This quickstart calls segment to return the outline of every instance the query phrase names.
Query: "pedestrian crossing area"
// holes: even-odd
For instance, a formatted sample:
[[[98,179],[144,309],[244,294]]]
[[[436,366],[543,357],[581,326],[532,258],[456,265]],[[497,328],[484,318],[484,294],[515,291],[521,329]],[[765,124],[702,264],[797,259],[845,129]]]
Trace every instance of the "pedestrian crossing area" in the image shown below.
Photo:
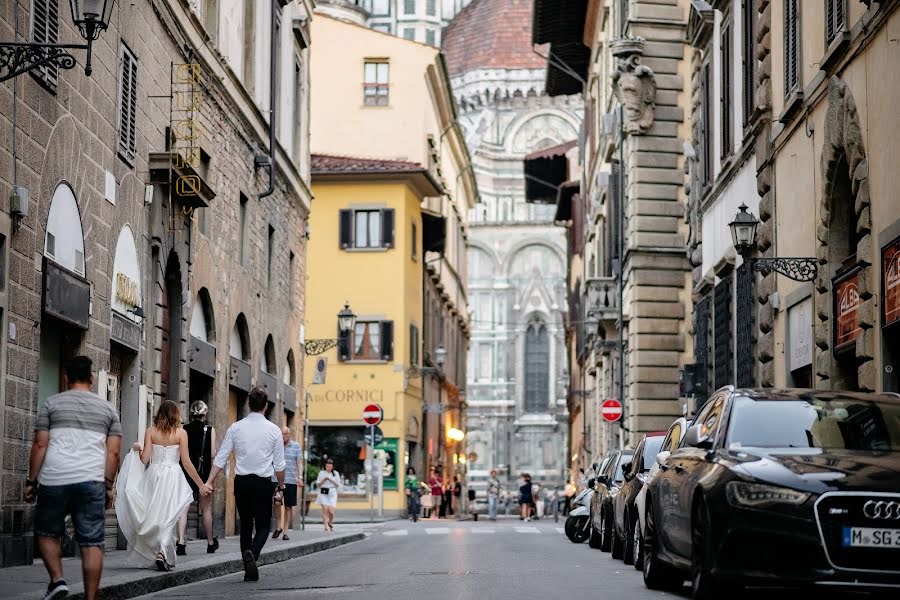
[[[541,527],[534,525],[524,524],[512,526],[508,525],[494,526],[493,524],[484,526],[473,523],[456,526],[436,526],[423,523],[416,525],[411,524],[407,527],[390,526],[380,531],[380,535],[388,537],[429,536],[472,535],[476,536],[504,534],[525,535],[553,535],[564,534],[564,527]]]

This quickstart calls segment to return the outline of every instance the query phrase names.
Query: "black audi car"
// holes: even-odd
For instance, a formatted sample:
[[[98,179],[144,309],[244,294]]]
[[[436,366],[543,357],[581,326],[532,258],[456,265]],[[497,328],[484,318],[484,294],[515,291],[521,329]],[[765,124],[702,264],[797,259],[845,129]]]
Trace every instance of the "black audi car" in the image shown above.
[[[611,499],[612,509],[612,537],[611,544],[617,548],[622,548],[621,556],[626,564],[634,564],[634,541],[633,528],[636,524],[636,515],[635,500],[642,487],[666,436],[666,431],[648,432],[638,445],[630,462],[622,464],[623,478],[623,483],[618,493]]]
[[[679,447],[662,465],[662,472],[648,484],[643,573],[646,586],[654,589],[675,586],[690,578],[695,598],[711,598],[733,587],[774,585],[873,588],[900,586],[900,396],[805,390],[756,390],[727,387],[716,392],[700,410]]]
[[[621,558],[623,550],[622,544],[617,544],[613,532],[613,524],[612,501],[618,493],[624,481],[623,465],[631,461],[633,454],[631,448],[614,452],[603,468],[596,477],[594,486],[595,492],[591,499],[591,527],[588,541],[591,548],[600,549],[605,552],[611,552],[614,558]]]

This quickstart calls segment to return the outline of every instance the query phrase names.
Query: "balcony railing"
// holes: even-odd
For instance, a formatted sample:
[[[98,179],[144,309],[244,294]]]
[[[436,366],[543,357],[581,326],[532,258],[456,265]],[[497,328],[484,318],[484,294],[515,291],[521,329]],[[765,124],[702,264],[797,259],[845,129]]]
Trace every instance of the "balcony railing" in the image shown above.
[[[600,277],[598,278],[589,278],[585,287],[585,307],[586,321],[590,322],[615,321],[619,316],[619,301],[618,286],[615,277]]]

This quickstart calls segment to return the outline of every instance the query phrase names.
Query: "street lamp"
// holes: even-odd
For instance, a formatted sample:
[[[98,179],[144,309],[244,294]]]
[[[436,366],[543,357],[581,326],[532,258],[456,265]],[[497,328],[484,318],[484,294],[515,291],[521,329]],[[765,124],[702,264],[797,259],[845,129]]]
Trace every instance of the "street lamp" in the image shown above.
[[[796,281],[813,281],[817,275],[817,263],[815,258],[797,257],[774,258],[749,256],[756,244],[756,234],[759,221],[748,209],[746,205],[742,204],[734,218],[729,224],[731,231],[734,248],[752,267],[755,272],[774,271]]]
[[[435,350],[435,361],[437,366],[442,369],[446,362],[447,352],[443,344],[439,344]]]
[[[68,50],[86,50],[85,75],[90,76],[92,72],[92,43],[108,28],[115,0],[70,0],[70,7],[73,21],[87,44],[44,44],[27,42],[23,43],[0,43],[0,83],[42,66],[51,64],[62,69],[72,69],[76,64],[76,59]]]
[[[345,303],[343,309],[337,314],[339,331],[339,338],[319,339],[305,340],[303,348],[305,355],[318,355],[338,345],[340,341],[347,339],[355,327],[356,320],[356,316],[350,308],[348,303]]]

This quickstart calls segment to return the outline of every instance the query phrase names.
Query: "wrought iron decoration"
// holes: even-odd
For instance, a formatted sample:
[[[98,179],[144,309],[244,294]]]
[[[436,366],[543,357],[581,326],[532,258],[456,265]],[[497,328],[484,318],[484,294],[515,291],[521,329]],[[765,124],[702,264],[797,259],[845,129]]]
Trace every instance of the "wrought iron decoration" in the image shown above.
[[[753,270],[757,272],[775,271],[793,280],[803,282],[815,280],[818,267],[815,258],[770,258],[760,257],[747,259],[752,263]]]
[[[0,46],[0,82],[8,80],[36,68],[51,64],[61,69],[73,69],[77,63],[76,59],[68,50],[87,49],[87,45],[68,44],[62,45],[22,43],[6,43]],[[90,75],[90,64],[85,67],[86,75]]]

